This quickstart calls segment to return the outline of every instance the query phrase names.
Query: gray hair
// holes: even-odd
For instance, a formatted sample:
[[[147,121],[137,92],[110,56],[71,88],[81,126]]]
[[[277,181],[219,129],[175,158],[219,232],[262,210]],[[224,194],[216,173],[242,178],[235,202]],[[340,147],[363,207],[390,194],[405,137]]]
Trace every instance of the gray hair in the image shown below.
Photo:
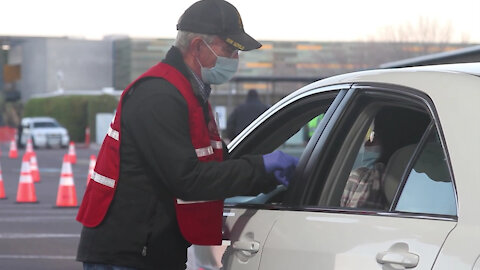
[[[215,37],[214,35],[201,34],[184,31],[178,31],[176,39],[174,44],[183,54],[187,51],[191,41],[192,40],[197,37],[199,37],[203,39],[206,43],[211,44],[213,41]]]

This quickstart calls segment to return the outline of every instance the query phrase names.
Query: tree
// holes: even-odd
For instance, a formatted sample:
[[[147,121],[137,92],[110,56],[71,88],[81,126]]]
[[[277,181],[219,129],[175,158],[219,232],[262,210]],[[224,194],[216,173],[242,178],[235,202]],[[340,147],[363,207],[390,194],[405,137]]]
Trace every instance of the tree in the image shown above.
[[[391,25],[380,28],[378,32],[376,40],[380,40],[389,42],[422,43],[428,43],[445,44],[454,42],[454,36],[455,32],[450,21],[442,24],[436,19],[425,17],[419,17],[416,23],[409,22],[402,25]],[[469,42],[469,35],[465,33],[461,33],[460,40],[461,43],[465,43]]]
[[[400,25],[389,25],[379,29],[377,35],[370,37],[365,46],[372,46],[378,42],[381,42],[385,45],[377,50],[378,55],[388,56],[384,60],[390,58],[390,61],[396,61],[404,59],[458,49],[464,47],[469,40],[469,36],[463,32],[457,39],[451,22],[441,23],[437,20],[426,17],[419,17],[415,23],[410,22]]]

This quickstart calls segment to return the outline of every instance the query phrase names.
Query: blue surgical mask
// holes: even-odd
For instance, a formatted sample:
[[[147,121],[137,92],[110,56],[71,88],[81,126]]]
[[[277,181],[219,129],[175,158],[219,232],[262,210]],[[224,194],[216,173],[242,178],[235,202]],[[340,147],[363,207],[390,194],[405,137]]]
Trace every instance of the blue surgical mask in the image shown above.
[[[222,84],[226,82],[232,78],[237,71],[239,62],[238,58],[230,58],[219,56],[212,49],[206,42],[202,40],[210,50],[217,58],[214,66],[210,68],[206,68],[202,66],[198,59],[197,60],[201,67],[201,74],[203,82],[207,84]]]
[[[383,148],[379,145],[376,145],[372,146],[365,146],[364,150],[363,159],[363,163],[365,164],[365,168],[366,167],[372,168],[375,163],[380,156],[382,149]]]

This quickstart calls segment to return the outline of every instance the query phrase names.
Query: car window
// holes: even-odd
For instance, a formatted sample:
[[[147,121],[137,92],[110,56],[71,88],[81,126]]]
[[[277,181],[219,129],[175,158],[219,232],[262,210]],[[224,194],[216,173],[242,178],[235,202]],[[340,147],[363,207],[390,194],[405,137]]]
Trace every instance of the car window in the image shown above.
[[[324,143],[316,146],[318,155],[311,158],[315,168],[306,186],[302,205],[316,207],[329,207],[363,211],[386,212],[392,211],[425,214],[456,215],[456,202],[454,188],[449,172],[444,150],[430,111],[423,100],[407,97],[397,92],[376,92],[370,89],[365,91],[356,88],[357,94],[353,94],[348,107],[338,115],[337,121],[331,121],[325,130],[330,130]]]
[[[48,128],[56,127],[60,126],[55,122],[52,122],[48,121],[50,122],[34,122],[33,125],[34,128]]]
[[[356,147],[358,151],[352,151],[352,154],[356,152],[354,164],[350,167],[350,171],[343,185],[343,181],[339,181],[338,185],[343,187],[338,203],[339,207],[355,208],[378,209],[388,209],[389,203],[385,198],[383,181],[384,175],[389,164],[396,151],[405,146],[417,143],[420,141],[430,121],[428,115],[412,109],[386,105],[379,107],[373,112],[369,114],[369,119],[362,129],[360,138],[361,144]]]
[[[398,201],[395,208],[396,211],[416,213],[422,213],[456,216],[456,202],[453,184],[449,171],[445,155],[437,133],[433,130],[409,174]]]
[[[291,102],[287,102],[284,106],[278,106],[273,114],[272,114],[249,134],[242,141],[231,153],[233,159],[238,155],[249,154],[266,154],[278,149],[296,157],[301,157],[315,132],[324,120],[325,115],[330,106],[337,96],[338,91],[328,91],[304,96]],[[229,205],[240,204],[276,204],[283,201],[283,195],[287,188],[279,185],[276,190],[268,194],[252,194],[249,196],[239,196],[226,199],[225,203]]]

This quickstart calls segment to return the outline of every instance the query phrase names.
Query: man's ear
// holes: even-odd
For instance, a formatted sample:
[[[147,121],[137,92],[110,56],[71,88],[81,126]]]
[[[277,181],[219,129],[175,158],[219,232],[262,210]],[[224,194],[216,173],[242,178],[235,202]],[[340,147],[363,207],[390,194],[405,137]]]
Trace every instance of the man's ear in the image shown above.
[[[203,42],[201,38],[197,37],[196,37],[192,39],[190,43],[190,50],[192,55],[196,57],[199,57],[201,49],[202,44]]]

